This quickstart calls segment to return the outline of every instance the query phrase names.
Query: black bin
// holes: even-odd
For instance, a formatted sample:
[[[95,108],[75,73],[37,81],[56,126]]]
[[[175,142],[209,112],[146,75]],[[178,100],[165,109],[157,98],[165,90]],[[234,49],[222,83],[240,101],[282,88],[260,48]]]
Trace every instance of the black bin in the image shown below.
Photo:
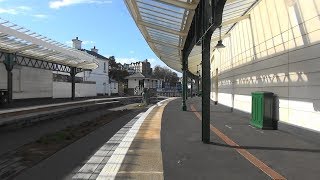
[[[0,106],[3,106],[8,104],[8,90],[4,89],[0,89]]]

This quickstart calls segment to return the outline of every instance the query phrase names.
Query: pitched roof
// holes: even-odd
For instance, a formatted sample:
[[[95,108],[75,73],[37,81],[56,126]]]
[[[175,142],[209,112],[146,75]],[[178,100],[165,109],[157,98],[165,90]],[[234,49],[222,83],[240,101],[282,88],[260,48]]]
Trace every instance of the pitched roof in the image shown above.
[[[93,51],[88,50],[84,49],[81,50],[84,51],[91,55],[92,55],[100,59],[109,60],[109,59]]]
[[[137,73],[133,74],[129,76],[125,77],[125,79],[139,78],[144,78],[146,77],[142,74],[140,73]]]

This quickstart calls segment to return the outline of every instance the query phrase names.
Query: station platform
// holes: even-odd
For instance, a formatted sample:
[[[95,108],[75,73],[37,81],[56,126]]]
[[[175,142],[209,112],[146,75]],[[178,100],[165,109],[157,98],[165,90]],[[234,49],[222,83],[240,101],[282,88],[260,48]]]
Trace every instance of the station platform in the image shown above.
[[[73,100],[73,101],[69,99],[58,99],[42,100],[39,102],[33,102],[37,100],[27,100],[26,99],[27,103],[23,103],[15,102],[14,105],[9,106],[9,108],[1,108],[0,111],[0,115],[11,113],[15,113],[20,112],[33,110],[38,109],[50,108],[61,107],[76,105],[83,104],[98,103],[115,100],[133,98],[131,97],[105,97],[103,98],[99,98],[79,99]]]
[[[283,130],[262,130],[249,126],[250,115],[240,112],[231,112],[229,108],[219,105],[211,105],[211,141],[208,145],[201,142],[201,98],[189,98],[187,102],[188,112],[181,111],[181,98],[171,98],[160,102],[150,108],[145,112],[139,114],[119,128],[118,132],[108,138],[103,144],[90,149],[95,149],[91,155],[87,153],[84,161],[78,162],[73,162],[72,167],[66,168],[70,161],[74,161],[76,155],[82,151],[81,147],[90,146],[91,141],[96,140],[86,136],[84,141],[71,145],[35,166],[20,174],[16,179],[170,179],[274,179],[320,179],[319,167],[320,159],[320,143],[306,137],[301,137]],[[101,129],[102,133],[106,133],[107,129]]]
[[[64,100],[48,101],[43,100],[41,105],[32,105],[28,103],[23,104],[26,106],[19,107],[22,105],[17,103],[18,107],[13,107],[5,109],[0,109],[0,126],[6,126],[14,124],[14,125],[21,124],[28,124],[36,122],[41,121],[60,118],[69,115],[75,114],[86,111],[90,111],[103,108],[107,108],[115,106],[118,106],[122,104],[126,104],[132,101],[137,102],[141,102],[141,97],[137,96],[132,96],[128,97],[110,97],[98,98],[82,99],[78,99],[74,101],[66,100],[66,102],[62,102]],[[52,103],[54,102],[60,102],[58,103]],[[47,102],[47,104],[44,103]]]

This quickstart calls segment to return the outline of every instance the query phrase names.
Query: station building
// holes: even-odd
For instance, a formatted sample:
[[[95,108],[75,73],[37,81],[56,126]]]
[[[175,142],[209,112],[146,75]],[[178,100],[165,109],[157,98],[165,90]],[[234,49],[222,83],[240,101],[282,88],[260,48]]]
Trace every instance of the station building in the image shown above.
[[[97,58],[97,62],[99,65],[99,67],[91,71],[80,73],[79,72],[78,77],[82,77],[84,82],[95,82],[96,84],[96,95],[111,95],[111,92],[109,78],[109,59],[105,57],[98,53],[98,48],[97,50],[95,46],[90,50],[82,49],[82,42],[77,36],[76,38],[72,40],[73,44],[73,48],[83,51]]]
[[[250,113],[252,101],[251,93],[257,91],[264,91],[273,92],[276,96],[276,116],[281,122],[313,130],[320,131],[320,67],[320,1],[312,0],[261,0],[251,9],[247,13],[249,17],[236,23],[231,30],[222,34],[222,38],[225,48],[221,49],[215,49],[212,54],[211,65],[211,99],[222,104],[238,110]]]

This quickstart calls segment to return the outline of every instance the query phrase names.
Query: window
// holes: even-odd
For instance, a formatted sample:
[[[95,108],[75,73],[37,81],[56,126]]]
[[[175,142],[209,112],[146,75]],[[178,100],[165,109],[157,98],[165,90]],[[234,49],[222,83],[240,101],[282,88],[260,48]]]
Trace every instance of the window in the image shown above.
[[[104,72],[106,72],[106,62],[104,62]]]

